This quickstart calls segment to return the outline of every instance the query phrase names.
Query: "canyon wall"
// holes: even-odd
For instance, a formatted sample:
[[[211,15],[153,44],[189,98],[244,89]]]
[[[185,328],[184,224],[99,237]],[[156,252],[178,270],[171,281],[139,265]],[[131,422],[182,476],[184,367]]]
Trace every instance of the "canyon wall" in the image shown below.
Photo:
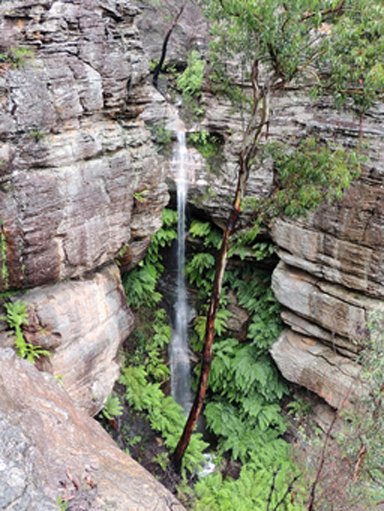
[[[152,234],[160,227],[162,210],[168,200],[164,162],[159,156],[144,121],[166,112],[165,100],[146,81],[150,66],[135,24],[139,9],[128,1],[112,0],[25,0],[2,2],[0,6],[0,290],[16,292],[7,298],[27,303],[28,325],[23,326],[24,339],[49,351],[50,355],[37,360],[36,366],[15,356],[5,320],[0,324],[0,510],[58,510],[57,498],[70,499],[73,508],[98,510],[109,509],[182,509],[181,505],[148,473],[115,446],[106,432],[91,417],[101,409],[119,374],[120,366],[119,349],[133,328],[133,315],[127,306],[117,263],[129,268],[138,263],[145,254]],[[145,195],[145,202],[137,200],[138,194]]]
[[[0,14],[0,46],[3,57],[0,66],[0,149],[1,290],[45,287],[38,291],[18,297],[28,302],[31,323],[28,329],[28,342],[44,346],[52,354],[46,367],[54,374],[61,374],[63,382],[70,393],[75,392],[80,406],[91,413],[98,411],[109,393],[118,372],[118,364],[110,364],[132,327],[132,318],[127,308],[117,269],[101,270],[103,266],[120,257],[126,266],[141,259],[149,244],[151,234],[159,228],[162,210],[168,199],[163,165],[151,140],[151,135],[139,117],[157,94],[145,84],[149,64],[134,21],[139,9],[126,2],[95,2],[28,1],[2,4]],[[110,333],[101,336],[97,332],[98,343],[91,339],[93,328]],[[105,356],[101,337],[105,338],[109,353],[101,364],[96,361]],[[135,194],[145,191],[145,205],[135,200]],[[91,380],[99,381],[94,392],[88,387]],[[59,318],[67,317],[67,325]]]
[[[117,262],[126,270],[137,264],[145,254],[152,233],[159,228],[162,209],[167,202],[167,167],[157,152],[149,126],[171,127],[174,113],[163,97],[148,83],[149,59],[157,59],[171,18],[180,6],[175,0],[157,11],[150,2],[138,1],[141,10],[125,0],[27,0],[0,4],[0,291],[17,291],[8,299],[25,301],[29,320],[23,331],[27,341],[50,351],[51,355],[38,361],[37,368],[14,356],[6,322],[0,321],[0,426],[4,440],[0,446],[0,509],[58,509],[54,499],[63,492],[72,493],[80,480],[79,503],[99,509],[109,505],[114,509],[170,509],[180,505],[147,474],[116,448],[88,415],[99,412],[119,373],[118,350],[133,328],[133,315],[127,307]],[[278,219],[266,236],[273,240],[280,262],[273,274],[273,291],[284,308],[283,319],[287,326],[270,351],[284,377],[321,395],[333,408],[362,394],[365,388],[356,384],[360,369],[355,359],[360,345],[368,336],[366,325],[370,311],[383,310],[383,241],[384,109],[379,104],[372,108],[362,122],[351,109],[336,111],[329,100],[311,101],[293,88],[274,98],[269,138],[296,146],[307,135],[355,150],[362,143],[367,159],[360,176],[337,202],[322,206],[302,220]],[[201,99],[205,114],[189,122],[189,132],[207,131],[223,141],[221,172],[211,172],[197,149],[190,149],[194,167],[189,197],[189,203],[220,226],[225,223],[236,183],[237,151],[244,119],[225,99],[213,96],[208,82],[204,81]],[[168,60],[179,70],[185,69],[188,50],[195,48],[204,53],[207,48],[207,25],[197,6],[188,2],[169,42]],[[250,178],[247,196],[261,197],[269,194],[273,183],[273,164],[268,160]],[[163,93],[169,96],[172,90],[164,76],[159,80]]]

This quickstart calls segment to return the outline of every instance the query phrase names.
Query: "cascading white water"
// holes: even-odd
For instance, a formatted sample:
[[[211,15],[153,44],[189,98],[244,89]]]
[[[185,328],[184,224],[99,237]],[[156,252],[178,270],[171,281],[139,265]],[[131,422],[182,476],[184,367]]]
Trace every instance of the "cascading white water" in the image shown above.
[[[188,154],[186,146],[185,132],[177,129],[177,144],[174,151],[173,158],[173,168],[177,190],[178,234],[177,267],[177,274],[176,293],[174,329],[171,340],[170,349],[171,391],[172,396],[184,409],[188,414],[191,404],[190,371],[190,363],[188,351],[188,308],[187,291],[185,281],[184,269],[185,259],[185,237],[186,237],[185,226],[186,216],[187,184],[186,166],[188,158]]]

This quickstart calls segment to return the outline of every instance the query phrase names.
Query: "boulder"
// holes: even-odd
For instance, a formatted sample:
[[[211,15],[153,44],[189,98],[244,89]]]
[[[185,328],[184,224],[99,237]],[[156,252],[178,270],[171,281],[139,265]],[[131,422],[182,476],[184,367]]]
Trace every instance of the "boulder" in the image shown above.
[[[118,351],[133,329],[134,320],[133,315],[127,306],[124,290],[121,284],[119,268],[114,264],[109,264],[101,270],[87,274],[79,281],[62,282],[55,285],[36,288],[27,293],[17,296],[17,299],[24,301],[27,305],[29,324],[23,326],[24,336],[29,343],[40,346],[50,352],[50,356],[36,361],[37,367],[42,370],[48,371],[58,377],[78,407],[92,415],[98,414],[120,373],[120,361]]]
[[[86,413],[76,407],[60,382],[52,375],[38,371],[30,362],[18,358],[11,349],[0,349],[0,509],[10,511],[53,511],[58,509],[57,499],[70,503],[70,508],[97,511],[111,510],[118,511],[153,511],[180,510],[185,509],[169,492],[138,464],[118,448],[106,431]]]

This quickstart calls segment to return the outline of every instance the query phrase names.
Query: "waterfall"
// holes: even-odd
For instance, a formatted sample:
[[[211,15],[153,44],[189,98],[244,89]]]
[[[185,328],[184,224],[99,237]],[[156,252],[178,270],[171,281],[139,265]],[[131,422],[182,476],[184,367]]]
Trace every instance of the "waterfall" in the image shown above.
[[[188,308],[187,291],[185,281],[184,269],[185,259],[185,239],[186,235],[185,226],[186,217],[187,183],[186,167],[188,156],[184,131],[177,129],[177,144],[174,151],[172,164],[176,183],[177,191],[178,228],[177,261],[177,274],[174,329],[171,340],[170,349],[171,391],[172,396],[184,409],[187,414],[191,405],[190,370],[190,363],[188,349]]]

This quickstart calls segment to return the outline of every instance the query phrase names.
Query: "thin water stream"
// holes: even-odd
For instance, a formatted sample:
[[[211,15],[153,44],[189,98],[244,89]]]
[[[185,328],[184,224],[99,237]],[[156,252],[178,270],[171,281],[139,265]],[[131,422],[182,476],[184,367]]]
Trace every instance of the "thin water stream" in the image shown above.
[[[185,131],[178,129],[176,133],[177,135],[177,143],[173,155],[172,165],[174,172],[177,190],[178,229],[177,272],[174,330],[172,334],[170,349],[171,393],[173,397],[184,409],[187,415],[190,409],[192,398],[190,384],[190,365],[188,345],[188,301],[184,270],[185,260],[186,214],[186,207],[188,186],[187,175],[188,152],[186,145]]]

